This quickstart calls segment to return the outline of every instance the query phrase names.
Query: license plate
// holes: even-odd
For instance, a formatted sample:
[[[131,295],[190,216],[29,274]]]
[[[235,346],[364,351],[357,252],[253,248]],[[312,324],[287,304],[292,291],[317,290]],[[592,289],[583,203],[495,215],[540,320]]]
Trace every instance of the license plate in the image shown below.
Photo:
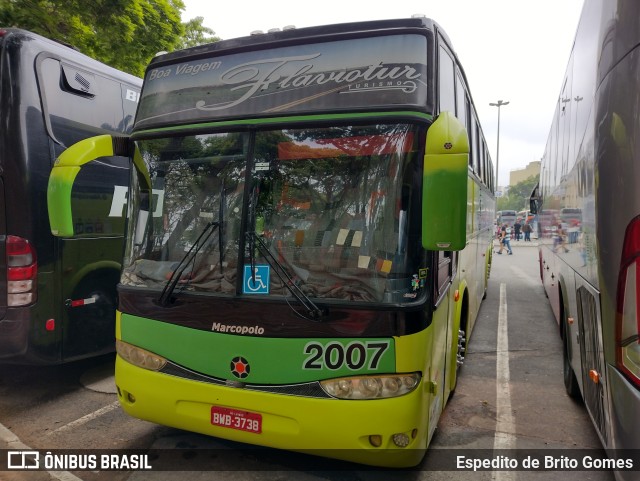
[[[212,406],[211,411],[211,424],[218,426],[225,427],[258,434],[262,432],[262,414],[216,406]]]

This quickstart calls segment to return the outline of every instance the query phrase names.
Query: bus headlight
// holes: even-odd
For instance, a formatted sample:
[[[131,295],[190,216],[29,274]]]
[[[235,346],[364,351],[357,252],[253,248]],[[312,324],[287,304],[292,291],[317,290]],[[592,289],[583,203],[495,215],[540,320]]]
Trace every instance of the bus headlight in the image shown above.
[[[344,399],[378,399],[396,397],[404,395],[414,390],[419,383],[420,379],[420,373],[410,373],[408,374],[391,374],[375,376],[365,376],[340,378],[320,381],[321,386],[326,393],[333,397]]]
[[[128,362],[138,367],[150,370],[157,371],[161,370],[166,364],[167,360],[160,356],[122,341],[116,339],[116,350],[119,356]]]

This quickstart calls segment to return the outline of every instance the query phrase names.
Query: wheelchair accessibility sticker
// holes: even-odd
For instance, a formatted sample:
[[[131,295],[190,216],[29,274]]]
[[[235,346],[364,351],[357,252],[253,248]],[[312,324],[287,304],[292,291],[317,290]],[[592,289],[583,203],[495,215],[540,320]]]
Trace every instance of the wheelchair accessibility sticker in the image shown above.
[[[269,294],[270,270],[270,265],[254,265],[254,276],[252,274],[250,265],[244,265],[243,288],[243,294]]]

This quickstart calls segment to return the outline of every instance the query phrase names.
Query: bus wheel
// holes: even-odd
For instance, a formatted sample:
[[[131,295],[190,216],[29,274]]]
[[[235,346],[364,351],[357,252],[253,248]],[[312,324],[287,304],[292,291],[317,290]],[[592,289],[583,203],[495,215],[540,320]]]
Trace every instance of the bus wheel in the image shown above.
[[[489,278],[488,271],[486,271],[487,273],[485,276],[484,289],[482,298],[483,300],[487,298],[488,284]]]
[[[491,271],[492,259],[493,248],[491,248],[488,253],[487,256],[487,262],[485,266],[485,275],[484,290],[482,299],[484,300],[487,297],[488,285],[489,280]]]
[[[572,398],[578,400],[582,400],[580,389],[573,369],[570,363],[569,354],[569,336],[565,327],[563,338],[563,373],[565,389],[568,395]]]
[[[457,345],[455,373],[455,378],[452,383],[451,389],[449,394],[449,398],[451,398],[455,392],[459,375],[460,370],[464,362],[466,350],[466,333],[462,325],[458,333],[458,341]]]
[[[456,372],[458,372],[464,363],[466,350],[466,332],[462,329],[460,329],[458,335],[458,346],[456,360]]]

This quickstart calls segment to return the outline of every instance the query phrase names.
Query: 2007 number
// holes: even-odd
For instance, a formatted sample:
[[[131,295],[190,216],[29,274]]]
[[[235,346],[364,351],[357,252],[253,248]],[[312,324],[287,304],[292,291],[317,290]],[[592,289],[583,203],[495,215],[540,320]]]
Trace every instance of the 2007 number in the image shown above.
[[[339,342],[329,342],[326,345],[318,342],[309,342],[304,349],[304,354],[309,354],[302,365],[304,369],[320,370],[324,368],[331,370],[338,370],[345,366],[351,370],[359,370],[366,366],[370,370],[374,370],[378,368],[381,359],[383,355],[389,347],[389,341],[378,341],[362,342],[354,341],[345,346]]]

